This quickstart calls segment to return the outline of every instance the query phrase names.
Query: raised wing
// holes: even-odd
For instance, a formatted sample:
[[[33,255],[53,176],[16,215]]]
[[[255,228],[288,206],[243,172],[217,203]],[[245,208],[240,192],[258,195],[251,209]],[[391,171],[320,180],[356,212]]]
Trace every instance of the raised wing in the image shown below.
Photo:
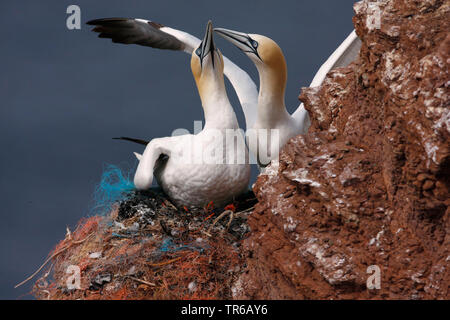
[[[160,30],[163,26],[157,23],[140,19],[114,18],[108,18],[106,19],[98,19],[87,22],[88,25],[95,25],[94,32],[98,32],[100,38],[110,38],[114,43],[131,44],[136,44],[160,49],[179,50],[184,50],[187,45],[175,37]]]
[[[201,40],[190,34],[179,30],[164,26],[159,23],[143,19],[123,18],[108,18],[104,19],[98,19],[87,22],[87,24],[95,26],[93,31],[98,32],[100,38],[110,38],[114,43],[132,44],[136,44],[161,49],[165,49],[183,51],[190,54],[199,46]],[[243,110],[246,121],[247,128],[250,128],[256,119],[257,111],[258,90],[255,84],[248,74],[224,56],[224,74],[230,81],[237,95]]]
[[[350,34],[325,62],[320,68],[314,77],[309,87],[316,87],[321,85],[329,71],[334,69],[347,66],[357,58],[361,47],[361,41],[356,34],[354,29]],[[297,122],[303,129],[303,133],[306,133],[310,125],[310,121],[308,113],[305,109],[303,103],[301,103],[297,110],[292,115]]]
[[[356,34],[354,29],[350,34],[319,69],[309,87],[315,87],[321,85],[325,78],[328,72],[334,69],[347,66],[357,58],[361,47],[361,41]]]

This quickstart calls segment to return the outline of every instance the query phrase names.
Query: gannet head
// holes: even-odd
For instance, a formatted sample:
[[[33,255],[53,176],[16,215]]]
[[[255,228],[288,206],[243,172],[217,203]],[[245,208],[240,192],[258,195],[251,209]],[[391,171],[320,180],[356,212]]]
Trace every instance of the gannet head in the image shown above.
[[[285,58],[281,49],[275,41],[265,36],[257,34],[249,34],[221,28],[216,28],[213,30],[243,51],[254,63],[258,70],[260,77],[260,96],[269,93],[269,96],[275,94],[278,100],[280,100],[280,105],[284,105],[284,96],[287,80],[287,67]],[[270,88],[268,92],[266,88]],[[261,87],[265,88],[262,91]]]
[[[257,34],[249,34],[222,28],[215,28],[214,31],[233,44],[245,53],[257,66],[262,64],[271,67],[279,68],[285,66],[285,59],[281,49],[275,41],[265,36]]]
[[[224,81],[223,74],[224,66],[223,57],[220,51],[215,46],[213,36],[212,22],[209,21],[206,28],[205,36],[199,46],[193,51],[191,59],[191,68],[201,97],[204,98],[211,95],[211,91],[224,87]]]

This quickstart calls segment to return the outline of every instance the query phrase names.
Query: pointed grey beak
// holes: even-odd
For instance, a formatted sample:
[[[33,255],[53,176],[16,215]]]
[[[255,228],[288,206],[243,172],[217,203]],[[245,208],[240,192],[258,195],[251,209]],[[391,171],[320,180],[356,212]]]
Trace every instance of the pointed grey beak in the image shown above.
[[[214,51],[216,50],[213,37],[213,30],[212,23],[210,20],[207,25],[205,35],[202,42],[200,46],[197,50],[196,52],[197,54],[200,58],[202,65],[204,59],[207,55],[211,53],[211,59],[213,67],[214,67],[215,62],[214,61]]]
[[[257,50],[258,46],[258,42],[252,39],[248,34],[240,32],[222,28],[214,28],[214,31],[233,44],[241,50],[246,53],[253,53],[261,60]]]

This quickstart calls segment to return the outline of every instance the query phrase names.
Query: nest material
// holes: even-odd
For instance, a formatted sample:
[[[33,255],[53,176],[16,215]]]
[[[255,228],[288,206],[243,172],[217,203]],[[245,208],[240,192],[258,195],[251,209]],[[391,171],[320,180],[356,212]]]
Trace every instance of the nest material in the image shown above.
[[[50,254],[52,264],[44,275],[34,285],[33,294],[39,299],[231,299],[231,285],[244,270],[244,260],[240,251],[241,241],[248,235],[247,217],[256,201],[253,193],[249,193],[225,208],[215,209],[213,203],[202,209],[176,208],[160,190],[152,190],[148,192],[134,192],[127,198],[116,205],[108,216],[96,216],[80,221],[76,231],[67,235]],[[80,289],[68,289],[67,282],[70,276],[67,271],[70,266],[77,266],[80,271]]]

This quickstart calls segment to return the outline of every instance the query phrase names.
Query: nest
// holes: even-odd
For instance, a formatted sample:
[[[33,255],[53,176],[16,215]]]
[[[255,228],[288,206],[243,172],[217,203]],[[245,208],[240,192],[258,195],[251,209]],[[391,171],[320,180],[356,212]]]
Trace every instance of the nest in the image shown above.
[[[39,299],[60,299],[64,300],[85,299],[232,299],[231,289],[232,285],[243,271],[245,262],[240,250],[242,240],[248,235],[247,217],[256,201],[254,195],[250,192],[224,208],[217,208],[211,203],[204,208],[192,209],[175,207],[160,190],[154,189],[146,192],[133,192],[124,200],[116,204],[107,216],[95,216],[82,220],[74,232],[68,231],[65,239],[60,242],[50,254],[46,262],[51,264],[42,277],[35,282],[33,289],[33,295]],[[75,287],[68,285],[74,266],[79,272],[79,286]]]

